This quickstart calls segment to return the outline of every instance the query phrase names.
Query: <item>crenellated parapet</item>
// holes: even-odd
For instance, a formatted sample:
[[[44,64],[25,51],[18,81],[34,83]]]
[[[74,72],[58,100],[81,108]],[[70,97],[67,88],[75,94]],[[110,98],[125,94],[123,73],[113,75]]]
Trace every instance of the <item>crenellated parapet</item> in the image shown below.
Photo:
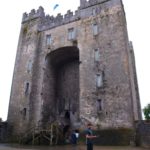
[[[109,1],[111,0],[80,0],[80,8],[83,9],[87,8],[88,7],[102,3]]]
[[[38,30],[41,31],[49,29],[66,24],[72,22],[85,18],[86,18],[92,15],[100,14],[101,10],[102,12],[101,5],[104,5],[108,7],[112,7],[112,6],[120,1],[120,0],[85,0],[80,0],[80,6],[74,13],[70,10],[69,9],[65,15],[63,15],[59,13],[56,17],[48,15],[45,15],[43,7],[40,6],[38,10],[37,11],[33,9],[29,14],[25,13],[23,15],[22,23],[24,23],[28,21],[30,21],[37,18],[41,18],[40,22],[38,26]],[[103,8],[105,8],[104,6]]]
[[[78,8],[79,9],[74,12],[76,13],[74,13],[70,10],[69,9],[65,15],[63,15],[59,13],[56,17],[47,15],[46,16],[42,18],[41,24],[39,25],[39,29],[40,31],[56,27],[57,26],[63,25],[69,23],[80,19],[80,9]]]
[[[69,9],[65,15],[63,15],[59,13],[56,17],[48,15],[45,15],[43,7],[40,6],[38,10],[32,9],[30,13],[29,14],[25,13],[23,15],[22,19],[22,23],[24,23],[28,21],[30,21],[37,18],[41,18],[41,24],[39,26],[39,30],[43,30],[49,28],[51,28],[61,25],[71,22],[78,20],[79,20],[80,16],[80,8],[77,8],[79,9],[74,12],[76,13],[74,13],[70,10]]]
[[[34,9],[33,8],[29,14],[26,13],[26,11],[23,15],[22,19],[22,23],[23,23],[30,20],[40,17],[44,17],[45,15],[43,7],[40,6],[37,11]]]

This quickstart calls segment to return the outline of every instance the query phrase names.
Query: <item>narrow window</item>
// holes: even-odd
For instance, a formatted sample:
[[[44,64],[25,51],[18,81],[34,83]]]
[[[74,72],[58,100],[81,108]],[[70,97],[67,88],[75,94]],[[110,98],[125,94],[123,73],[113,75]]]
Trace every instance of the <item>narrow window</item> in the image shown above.
[[[65,118],[68,119],[70,119],[70,113],[67,109],[65,113]]]
[[[32,68],[32,63],[30,59],[27,66],[27,72],[30,73]]]
[[[76,35],[75,30],[74,28],[70,28],[69,30],[68,28],[68,40],[72,40],[76,39]]]
[[[96,8],[93,8],[92,11],[92,15],[95,16],[96,14]]]
[[[95,62],[101,61],[100,60],[100,53],[99,49],[95,49],[94,52],[94,58]]]
[[[23,120],[25,120],[27,111],[26,107],[25,109],[24,107],[22,112],[23,118]]]
[[[29,91],[29,83],[27,82],[25,86],[25,95],[27,95]]]
[[[97,112],[102,111],[102,100],[100,99],[98,99],[96,103],[97,111]]]
[[[99,88],[103,86],[103,79],[102,74],[97,74],[96,77],[96,87]]]
[[[47,35],[46,38],[46,45],[51,45],[52,42],[51,35]]]
[[[93,26],[93,34],[94,36],[98,35],[98,25],[97,24],[93,24],[92,28]]]

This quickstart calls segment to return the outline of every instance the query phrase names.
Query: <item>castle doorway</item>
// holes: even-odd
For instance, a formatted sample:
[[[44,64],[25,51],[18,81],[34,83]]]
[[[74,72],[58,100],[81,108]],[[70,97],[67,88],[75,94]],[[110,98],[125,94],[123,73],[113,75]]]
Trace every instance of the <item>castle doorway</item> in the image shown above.
[[[66,47],[60,48],[49,53],[46,58],[46,65],[44,77],[44,84],[43,95],[44,99],[43,110],[43,119],[47,122],[52,122],[56,120],[61,124],[66,127],[70,127],[75,126],[75,125],[79,118],[79,51],[77,47],[73,46],[71,47]]]

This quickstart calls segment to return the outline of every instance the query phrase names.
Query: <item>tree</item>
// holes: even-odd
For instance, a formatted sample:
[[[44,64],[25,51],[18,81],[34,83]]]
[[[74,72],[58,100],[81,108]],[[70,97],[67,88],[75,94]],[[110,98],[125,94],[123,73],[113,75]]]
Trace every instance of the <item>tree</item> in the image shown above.
[[[143,110],[144,114],[146,120],[150,120],[150,104],[146,105],[148,106],[145,106]]]

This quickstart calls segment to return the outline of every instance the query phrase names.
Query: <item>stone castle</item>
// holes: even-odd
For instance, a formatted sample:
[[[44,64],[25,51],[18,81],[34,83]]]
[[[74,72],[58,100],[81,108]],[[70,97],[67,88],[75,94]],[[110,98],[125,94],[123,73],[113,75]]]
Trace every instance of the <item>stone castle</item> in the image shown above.
[[[23,16],[14,71],[8,114],[8,123],[11,127],[11,134],[15,136],[27,131],[30,128],[40,124],[44,129],[49,123],[56,122],[74,128],[84,129],[86,124],[90,122],[99,129],[114,129],[123,128],[134,129],[134,122],[141,119],[141,112],[136,73],[132,43],[129,42],[126,22],[124,8],[121,0],[80,0],[80,6],[74,13],[69,10],[65,15],[58,14],[56,17],[45,15],[43,7],[41,7],[37,10],[31,10],[30,14],[24,13]]]

